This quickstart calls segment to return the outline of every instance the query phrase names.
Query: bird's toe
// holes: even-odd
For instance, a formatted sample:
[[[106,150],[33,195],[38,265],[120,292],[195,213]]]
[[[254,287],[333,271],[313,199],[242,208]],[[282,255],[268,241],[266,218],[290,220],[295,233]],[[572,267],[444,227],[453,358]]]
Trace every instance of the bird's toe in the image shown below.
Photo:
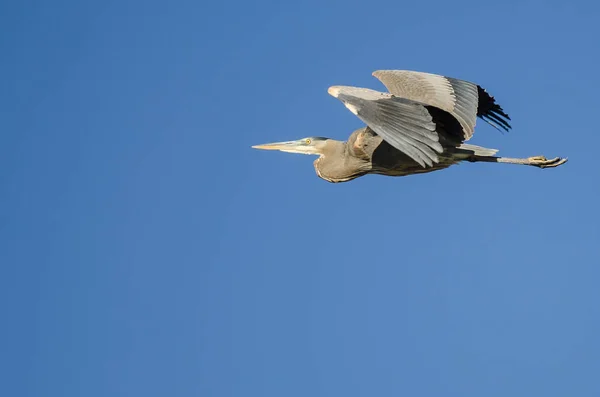
[[[545,156],[531,156],[533,157],[529,157],[528,160],[531,163],[535,163],[546,162],[547,160]]]
[[[552,159],[548,159],[544,156],[535,156],[529,158],[529,164],[541,168],[549,168],[556,167],[563,164],[567,162],[567,159],[565,158],[556,157]]]

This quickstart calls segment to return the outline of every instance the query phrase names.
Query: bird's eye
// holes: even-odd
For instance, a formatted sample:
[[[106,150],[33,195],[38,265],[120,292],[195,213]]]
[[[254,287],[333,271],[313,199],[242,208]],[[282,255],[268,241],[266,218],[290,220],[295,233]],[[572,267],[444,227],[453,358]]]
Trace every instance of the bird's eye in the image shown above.
[[[311,143],[311,139],[307,139],[305,140],[306,144],[310,144]]]

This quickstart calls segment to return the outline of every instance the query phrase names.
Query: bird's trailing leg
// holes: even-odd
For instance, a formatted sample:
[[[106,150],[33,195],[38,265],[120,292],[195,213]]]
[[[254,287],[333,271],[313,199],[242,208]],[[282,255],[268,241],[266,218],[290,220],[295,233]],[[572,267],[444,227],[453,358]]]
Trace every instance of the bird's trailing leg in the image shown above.
[[[468,161],[477,162],[492,162],[501,163],[516,164],[534,166],[540,168],[550,168],[559,166],[567,162],[568,158],[563,158],[557,157],[552,159],[548,159],[543,156],[537,156],[526,158],[516,158],[484,156],[472,156]]]

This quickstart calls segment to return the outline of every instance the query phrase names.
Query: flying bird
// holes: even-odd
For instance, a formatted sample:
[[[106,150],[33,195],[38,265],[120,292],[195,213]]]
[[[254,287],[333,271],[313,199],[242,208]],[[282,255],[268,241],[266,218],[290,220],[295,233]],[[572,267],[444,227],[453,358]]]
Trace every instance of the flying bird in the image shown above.
[[[335,183],[349,181],[367,174],[378,174],[390,176],[404,176],[441,170],[463,161],[518,164],[544,168],[556,167],[565,163],[567,159],[558,157],[551,159],[540,156],[525,158],[496,157],[497,150],[465,143],[474,135],[477,117],[499,130],[511,130],[510,118],[487,91],[477,84],[467,81],[435,74],[404,70],[377,70],[372,75],[380,80],[389,92],[380,92],[372,89],[338,85],[329,87],[328,93],[339,100],[355,115],[365,123],[365,127],[355,130],[345,142],[318,136],[302,138],[298,140],[257,145],[251,147],[259,149],[318,155],[314,165],[317,175],[326,181]]]

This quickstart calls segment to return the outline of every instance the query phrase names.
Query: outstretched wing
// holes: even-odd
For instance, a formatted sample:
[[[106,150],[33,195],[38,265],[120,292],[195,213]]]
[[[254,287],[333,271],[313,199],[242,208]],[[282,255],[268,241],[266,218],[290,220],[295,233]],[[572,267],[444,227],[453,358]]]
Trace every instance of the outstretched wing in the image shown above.
[[[462,126],[464,140],[469,140],[474,132],[477,117],[481,118],[497,129],[501,128],[508,131],[511,127],[509,123],[510,118],[488,93],[479,85],[466,81],[429,73],[401,70],[380,70],[373,72],[373,76],[380,80],[392,95],[403,98],[441,109],[451,114]]]
[[[396,97],[388,93],[384,93],[364,88],[341,86],[333,86],[328,89],[328,93],[342,101],[347,108],[364,122],[374,131],[392,146],[408,155],[423,167],[430,166],[439,161],[438,154],[443,152],[443,148],[439,141],[439,136],[436,130],[436,124],[427,108],[421,104],[409,99]]]

